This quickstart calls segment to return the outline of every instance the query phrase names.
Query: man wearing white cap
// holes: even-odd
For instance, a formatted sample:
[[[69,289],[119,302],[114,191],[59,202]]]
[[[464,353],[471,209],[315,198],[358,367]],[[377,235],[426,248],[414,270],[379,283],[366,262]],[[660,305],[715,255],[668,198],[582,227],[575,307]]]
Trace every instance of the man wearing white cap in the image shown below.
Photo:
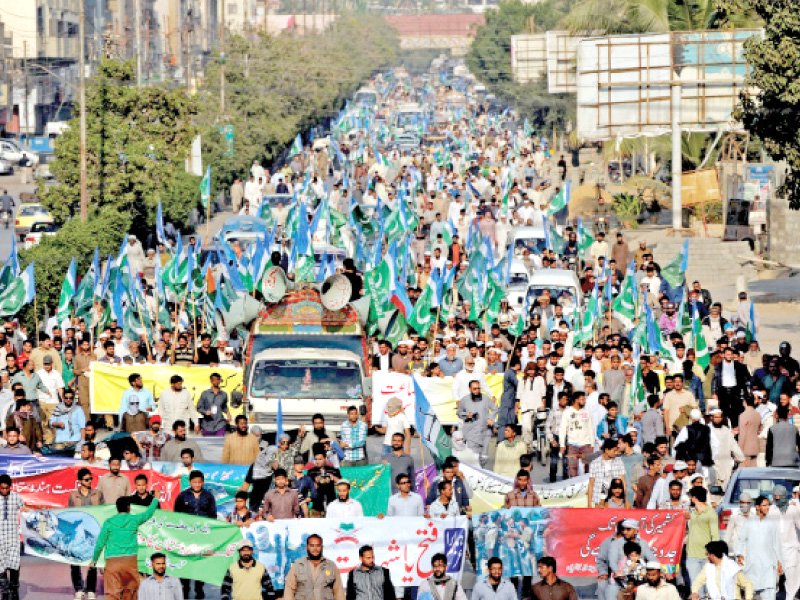
[[[646,584],[637,587],[636,600],[679,600],[680,598],[676,587],[664,580],[662,566],[657,560],[652,560],[647,562],[645,566],[646,572]]]
[[[338,498],[327,505],[326,512],[326,518],[341,519],[350,519],[363,516],[363,509],[360,502],[349,497],[351,485],[349,481],[345,479],[340,479],[337,484],[337,490]]]
[[[726,489],[732,473],[734,463],[744,463],[745,457],[731,430],[725,422],[722,410],[717,408],[711,411],[711,437],[710,441],[716,481],[716,485],[720,486],[723,490]]]
[[[732,513],[728,521],[727,527],[723,535],[723,538],[730,548],[731,552],[738,546],[741,533],[747,522],[755,518],[754,510],[752,510],[753,504],[753,499],[748,492],[742,492],[738,498],[739,510]]]
[[[612,569],[617,565],[622,563],[625,557],[624,547],[627,542],[635,542],[641,546],[641,558],[646,561],[655,561],[656,557],[654,553],[647,542],[640,538],[639,533],[639,521],[635,519],[625,519],[622,523],[622,535],[611,542],[608,553],[608,563]],[[606,600],[616,600],[618,592],[622,589],[618,583],[613,578],[609,578],[605,590],[605,596]]]

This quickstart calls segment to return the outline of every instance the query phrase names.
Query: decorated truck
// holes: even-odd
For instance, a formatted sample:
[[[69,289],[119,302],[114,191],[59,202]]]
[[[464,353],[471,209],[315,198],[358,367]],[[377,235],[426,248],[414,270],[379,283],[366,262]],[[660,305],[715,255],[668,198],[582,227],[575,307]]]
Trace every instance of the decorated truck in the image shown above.
[[[264,430],[274,430],[280,401],[284,428],[289,429],[304,424],[309,427],[312,414],[319,413],[325,417],[327,430],[337,430],[344,419],[347,407],[355,405],[365,415],[367,410],[371,391],[366,337],[356,309],[349,304],[338,310],[330,310],[324,306],[318,290],[304,289],[287,294],[280,302],[267,306],[252,323],[245,353],[244,397],[251,425],[259,425]]]

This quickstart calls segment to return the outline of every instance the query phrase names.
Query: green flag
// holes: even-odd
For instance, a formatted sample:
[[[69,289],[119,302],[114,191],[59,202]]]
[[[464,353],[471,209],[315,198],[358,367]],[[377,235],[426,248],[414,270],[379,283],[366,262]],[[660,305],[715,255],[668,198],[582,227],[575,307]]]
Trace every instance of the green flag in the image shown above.
[[[426,336],[433,323],[433,317],[431,310],[433,299],[435,292],[429,282],[418,299],[408,320],[408,324],[421,336]]]
[[[14,279],[0,294],[0,316],[7,316],[16,315],[23,307],[32,302],[36,293],[35,287],[34,268],[34,264],[30,263],[24,272]]]
[[[209,165],[203,178],[200,184],[200,188],[201,202],[204,208],[207,208],[209,204],[211,195],[211,169],[210,165]]]
[[[597,311],[598,299],[597,294],[593,293],[588,303],[584,312],[580,328],[576,333],[574,340],[575,345],[585,344],[593,339]]]
[[[550,203],[547,209],[546,214],[548,217],[554,215],[560,211],[567,206],[568,201],[567,196],[566,185],[565,188],[560,189],[557,194],[555,194]]]
[[[508,333],[517,338],[521,336],[524,332],[525,328],[525,317],[521,314],[511,325],[508,329]]]
[[[695,306],[693,310],[692,319],[692,332],[693,346],[695,350],[696,361],[699,366],[705,370],[710,364],[710,355],[697,308]]]
[[[628,275],[624,280],[622,288],[612,304],[612,312],[617,319],[628,329],[632,328],[636,317],[636,308],[634,294],[635,277],[632,273],[628,273]]]
[[[59,324],[65,319],[69,317],[71,302],[76,293],[76,262],[73,256],[62,284],[56,315]]]

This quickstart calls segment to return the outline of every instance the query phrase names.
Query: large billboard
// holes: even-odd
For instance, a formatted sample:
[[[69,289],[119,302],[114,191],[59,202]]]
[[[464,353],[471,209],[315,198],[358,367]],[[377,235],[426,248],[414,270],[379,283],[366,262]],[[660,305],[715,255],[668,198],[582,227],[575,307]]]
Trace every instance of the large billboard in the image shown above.
[[[536,34],[520,34],[511,36],[511,52],[512,74],[514,81],[524,83],[538,80],[544,77],[547,72],[546,41],[544,32]]]
[[[679,121],[683,129],[691,131],[708,131],[734,128],[732,114],[744,85],[747,66],[744,58],[743,45],[745,40],[762,32],[757,29],[682,32],[625,35],[590,38],[579,40],[577,54],[577,129],[582,139],[608,139],[620,136],[656,135],[670,131],[672,115],[671,86],[680,85]]]
[[[565,31],[547,31],[546,36],[546,52],[548,87],[548,92],[552,94],[576,93],[576,60],[578,44],[582,37]]]

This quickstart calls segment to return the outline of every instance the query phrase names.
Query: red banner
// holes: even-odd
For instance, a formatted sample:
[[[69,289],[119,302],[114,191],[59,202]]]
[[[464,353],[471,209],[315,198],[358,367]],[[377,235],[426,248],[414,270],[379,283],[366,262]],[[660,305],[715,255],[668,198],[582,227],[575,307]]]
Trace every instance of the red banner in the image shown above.
[[[64,468],[35,475],[13,478],[13,490],[17,492],[22,496],[26,506],[33,508],[67,508],[69,494],[77,488],[77,472],[81,467],[76,466]],[[168,476],[152,470],[138,470],[119,472],[129,480],[132,493],[135,488],[134,481],[135,477],[140,474],[146,475],[148,479],[148,490],[161,490],[160,507],[166,510],[172,510],[177,496],[180,492],[180,479]],[[110,472],[106,469],[91,467],[95,480],[95,487],[99,477]]]
[[[596,576],[596,556],[603,541],[615,533],[618,522],[625,519],[634,519],[640,523],[639,536],[649,544],[659,561],[668,568],[679,564],[686,528],[686,518],[682,511],[563,508],[547,510],[548,523],[544,535],[545,553],[556,558],[560,576]]]

